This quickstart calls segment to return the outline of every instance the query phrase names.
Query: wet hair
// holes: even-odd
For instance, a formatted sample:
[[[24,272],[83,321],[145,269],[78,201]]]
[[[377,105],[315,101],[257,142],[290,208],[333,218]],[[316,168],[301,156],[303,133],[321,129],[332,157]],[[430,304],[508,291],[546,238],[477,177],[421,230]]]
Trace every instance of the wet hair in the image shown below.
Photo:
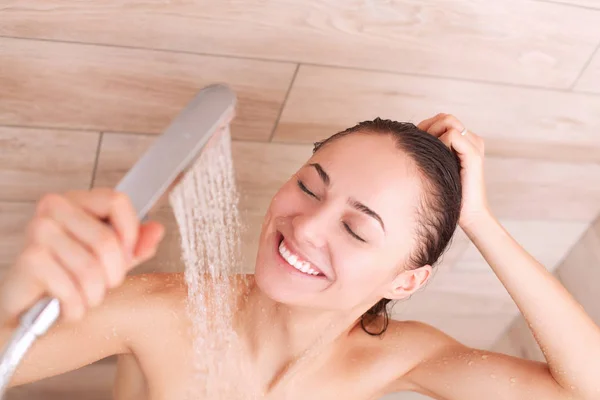
[[[460,177],[460,163],[457,155],[436,137],[417,128],[414,124],[377,118],[370,121],[365,121],[314,144],[313,153],[335,140],[354,133],[377,135],[389,135],[395,140],[396,146],[411,158],[422,177],[423,193],[417,211],[416,245],[411,252],[405,265],[406,270],[415,269],[427,265],[434,266],[449,245],[458,224],[462,201],[462,189]],[[361,327],[366,333],[376,336],[382,335],[387,329],[390,319],[388,305],[391,300],[383,298],[370,308],[361,318]],[[380,330],[375,332],[366,329],[376,320],[382,321]]]

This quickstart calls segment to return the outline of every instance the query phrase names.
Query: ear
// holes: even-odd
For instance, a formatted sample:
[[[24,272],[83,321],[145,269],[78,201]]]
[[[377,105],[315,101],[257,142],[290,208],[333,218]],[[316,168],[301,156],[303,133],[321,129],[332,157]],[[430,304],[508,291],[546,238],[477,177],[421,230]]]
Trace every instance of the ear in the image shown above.
[[[433,269],[430,265],[426,265],[419,268],[411,270],[406,270],[402,272],[395,278],[389,291],[384,297],[389,299],[398,300],[407,298],[426,284],[432,275]]]

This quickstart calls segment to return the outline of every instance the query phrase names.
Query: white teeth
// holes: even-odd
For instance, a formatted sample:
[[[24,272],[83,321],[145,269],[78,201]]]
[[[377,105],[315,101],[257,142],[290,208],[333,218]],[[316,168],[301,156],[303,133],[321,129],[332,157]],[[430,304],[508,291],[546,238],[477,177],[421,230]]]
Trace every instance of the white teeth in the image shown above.
[[[319,275],[319,272],[312,268],[310,263],[303,261],[299,260],[297,255],[291,253],[289,249],[285,246],[283,240],[279,247],[279,252],[284,259],[291,265],[298,270],[304,273],[312,275]]]

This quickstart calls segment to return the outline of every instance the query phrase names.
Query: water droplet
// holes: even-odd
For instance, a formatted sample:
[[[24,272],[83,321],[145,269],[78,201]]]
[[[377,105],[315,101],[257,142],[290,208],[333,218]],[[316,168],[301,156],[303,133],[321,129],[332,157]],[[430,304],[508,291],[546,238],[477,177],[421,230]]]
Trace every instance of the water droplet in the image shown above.
[[[468,364],[470,366],[474,364],[474,362],[473,361],[469,361]]]
[[[571,384],[570,389],[573,390],[577,389],[577,387],[573,385],[572,386]]]
[[[510,380],[511,383],[516,383],[517,381],[517,379],[513,377],[511,377]]]
[[[483,360],[485,360],[490,356],[486,355],[482,355],[481,358]]]

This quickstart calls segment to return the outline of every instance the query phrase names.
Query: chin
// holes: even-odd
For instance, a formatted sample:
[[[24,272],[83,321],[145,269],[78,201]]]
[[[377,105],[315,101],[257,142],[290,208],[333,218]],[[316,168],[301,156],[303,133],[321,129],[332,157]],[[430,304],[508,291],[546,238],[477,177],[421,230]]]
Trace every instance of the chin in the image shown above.
[[[255,275],[255,282],[263,293],[273,300],[280,303],[301,306],[315,306],[319,298],[332,282],[323,276],[312,276],[299,271],[289,264],[281,255],[279,249],[280,244],[285,238],[281,232],[273,228],[266,227],[260,239],[256,262]]]

